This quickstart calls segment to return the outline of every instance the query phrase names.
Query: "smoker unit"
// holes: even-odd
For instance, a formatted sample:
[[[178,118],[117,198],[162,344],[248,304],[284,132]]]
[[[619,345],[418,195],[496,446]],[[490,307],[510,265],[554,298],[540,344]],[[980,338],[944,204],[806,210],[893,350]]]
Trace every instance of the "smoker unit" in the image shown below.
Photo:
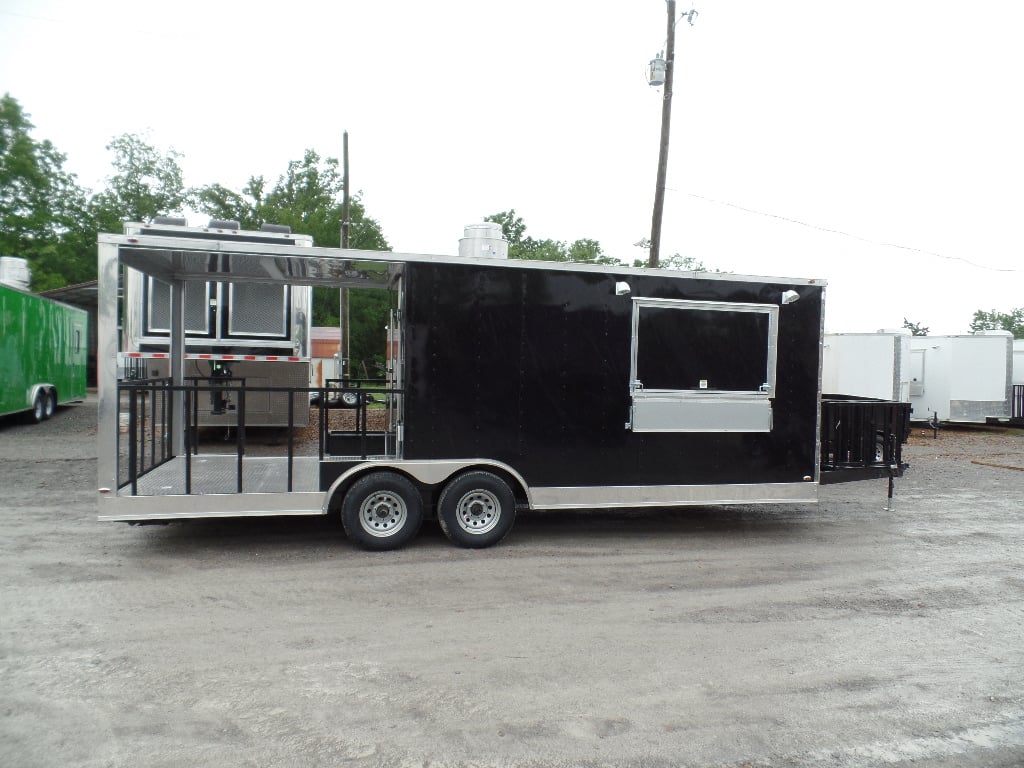
[[[272,284],[250,281],[235,274],[246,255],[211,251],[200,275],[191,275],[183,285],[183,309],[185,377],[208,383],[243,381],[257,387],[307,387],[311,368],[309,343],[312,311],[312,287],[289,284],[285,279]],[[172,336],[173,298],[171,284],[162,278],[125,267],[124,272],[123,348],[121,354],[123,376],[162,379],[170,375],[170,340]],[[288,249],[312,247],[311,236],[292,234],[287,226],[266,225],[259,231],[241,230],[237,222],[212,220],[207,227],[188,227],[184,219],[161,217],[149,224],[125,223],[125,236],[161,239],[170,250],[183,238],[230,243],[256,243]],[[249,426],[286,426],[289,422],[287,397],[269,390],[254,394],[248,405]],[[202,426],[232,426],[235,402],[212,396],[196,406]],[[297,417],[302,424],[308,422],[308,411],[302,411]]]

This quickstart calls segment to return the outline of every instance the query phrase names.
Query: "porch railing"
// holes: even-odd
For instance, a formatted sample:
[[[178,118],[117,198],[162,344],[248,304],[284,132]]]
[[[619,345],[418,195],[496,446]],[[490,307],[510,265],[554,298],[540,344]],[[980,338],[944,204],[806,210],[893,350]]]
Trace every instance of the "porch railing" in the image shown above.
[[[368,425],[367,411],[380,400],[390,409],[401,390],[372,386],[366,382],[334,382],[322,387],[287,387],[247,386],[242,379],[212,379],[190,378],[185,385],[174,386],[169,378],[118,381],[119,422],[118,445],[118,487],[138,495],[138,480],[152,470],[176,458],[172,437],[176,428],[183,429],[181,457],[184,461],[185,494],[192,494],[192,458],[200,451],[200,429],[233,429],[236,460],[235,487],[237,493],[244,492],[243,465],[247,441],[246,407],[247,397],[255,393],[283,393],[288,397],[287,436],[285,455],[287,462],[287,491],[294,490],[294,467],[296,455],[296,413],[299,408],[308,409],[312,400],[317,408],[317,454],[319,461],[332,454],[330,448],[328,411],[337,408],[355,411],[355,429],[344,432],[353,437],[346,445],[361,448],[354,456],[365,460],[373,443],[373,434]],[[213,427],[199,424],[199,404],[202,397],[217,398],[220,404],[230,403],[223,412],[236,414],[234,423]],[[185,420],[175,419],[175,399],[180,399],[179,413],[188,414]]]
[[[904,403],[831,395],[822,397],[822,414],[820,444],[820,465],[823,483],[890,475],[900,476],[906,467],[902,455],[902,447],[910,435],[910,403]]]

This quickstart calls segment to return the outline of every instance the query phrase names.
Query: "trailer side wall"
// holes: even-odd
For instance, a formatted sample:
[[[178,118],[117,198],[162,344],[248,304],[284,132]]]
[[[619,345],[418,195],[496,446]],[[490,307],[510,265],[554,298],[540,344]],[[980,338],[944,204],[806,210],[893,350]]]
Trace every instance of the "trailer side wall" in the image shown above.
[[[87,338],[88,314],[84,311],[0,284],[0,415],[30,410],[38,387],[45,386],[56,391],[58,405],[85,399],[86,391]]]
[[[801,482],[816,476],[820,342],[823,288],[816,286],[650,276],[411,264],[406,269],[405,333],[408,376],[405,417],[405,458],[420,459],[489,457],[506,463],[519,471],[530,486],[561,486],[571,476],[574,485],[587,486]],[[630,364],[633,300],[638,297],[695,302],[778,305],[781,293],[796,288],[801,300],[779,307],[776,377],[770,431],[637,432],[627,427],[630,416]],[[757,354],[756,350],[734,346],[727,313],[722,313],[719,356]],[[616,281],[628,281],[631,295],[616,295]],[[682,354],[677,348],[665,355]]]

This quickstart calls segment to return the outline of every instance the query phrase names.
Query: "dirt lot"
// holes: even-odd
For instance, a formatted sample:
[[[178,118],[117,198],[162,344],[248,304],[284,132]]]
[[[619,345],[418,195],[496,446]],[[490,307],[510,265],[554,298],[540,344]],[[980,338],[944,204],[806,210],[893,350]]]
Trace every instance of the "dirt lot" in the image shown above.
[[[913,466],[897,486],[894,512],[885,511],[884,480],[824,487],[820,506],[523,516],[505,544],[487,551],[453,549],[432,525],[406,550],[376,555],[354,549],[327,520],[202,521],[159,528],[95,522],[95,404],[63,409],[39,427],[0,421],[0,766],[558,766],[1022,766],[1024,757],[1024,431],[916,431],[905,453]]]

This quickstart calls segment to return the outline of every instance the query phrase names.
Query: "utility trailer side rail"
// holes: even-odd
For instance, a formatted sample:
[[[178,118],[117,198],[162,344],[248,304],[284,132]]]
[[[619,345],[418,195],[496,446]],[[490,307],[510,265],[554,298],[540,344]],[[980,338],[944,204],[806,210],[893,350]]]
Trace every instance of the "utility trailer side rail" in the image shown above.
[[[822,400],[820,468],[822,484],[883,477],[901,476],[908,465],[903,461],[902,447],[910,435],[910,404],[840,395],[823,395]]]
[[[1011,407],[1011,414],[1010,423],[1014,425],[1024,425],[1024,384],[1016,384],[1012,386]]]
[[[295,490],[296,441],[297,409],[307,407],[312,395],[317,409],[317,461],[323,461],[331,452],[332,433],[329,428],[328,411],[342,408],[355,412],[355,428],[345,433],[349,438],[343,445],[356,448],[350,458],[365,460],[372,454],[373,436],[368,426],[367,410],[377,397],[390,399],[402,393],[398,390],[369,385],[361,381],[352,385],[314,388],[252,387],[239,380],[226,384],[194,379],[185,386],[174,386],[169,378],[142,380],[126,380],[118,383],[118,400],[121,404],[119,446],[118,488],[134,496],[140,495],[139,481],[148,474],[177,458],[183,460],[183,494],[193,495],[193,463],[200,452],[200,429],[214,429],[200,424],[198,403],[205,396],[230,396],[235,403],[236,423],[231,427],[234,431],[234,484],[226,492],[245,493],[245,460],[247,444],[246,403],[247,395],[273,392],[284,393],[288,399],[287,449],[284,456],[286,471],[286,492]],[[171,437],[175,428],[173,400],[179,394],[189,417],[184,429],[184,451],[180,457],[173,455]]]

